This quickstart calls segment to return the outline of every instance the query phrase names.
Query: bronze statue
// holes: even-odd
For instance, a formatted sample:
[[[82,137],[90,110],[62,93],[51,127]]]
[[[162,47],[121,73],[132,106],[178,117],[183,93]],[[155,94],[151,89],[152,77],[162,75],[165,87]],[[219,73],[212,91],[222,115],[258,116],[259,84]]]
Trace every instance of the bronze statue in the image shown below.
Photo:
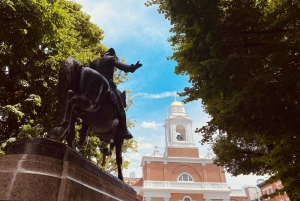
[[[124,139],[128,139],[133,138],[126,125],[126,117],[124,109],[126,106],[126,101],[125,92],[120,92],[113,81],[113,76],[115,67],[125,72],[134,72],[143,65],[138,62],[134,65],[128,65],[121,63],[117,57],[113,48],[110,48],[107,52],[103,53],[101,57],[91,62],[89,67],[83,67],[78,61],[73,58],[68,58],[62,63],[59,74],[59,89],[58,93],[60,125],[52,129],[47,137],[56,140],[61,140],[65,137],[70,147],[74,147],[75,131],[75,122],[78,116],[82,121],[82,128],[80,131],[80,142],[83,143],[88,135],[88,130],[92,129],[98,136],[102,140],[110,142],[110,152],[116,146],[116,157],[118,168],[118,178],[123,180],[121,168],[122,160],[122,147]]]

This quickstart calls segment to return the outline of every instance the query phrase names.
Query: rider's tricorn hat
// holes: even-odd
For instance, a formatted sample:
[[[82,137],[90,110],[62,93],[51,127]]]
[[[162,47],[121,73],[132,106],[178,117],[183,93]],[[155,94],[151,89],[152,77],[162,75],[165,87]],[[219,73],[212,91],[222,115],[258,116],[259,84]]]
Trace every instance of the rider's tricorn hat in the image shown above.
[[[115,56],[116,54],[114,49],[112,48],[111,48],[105,53],[109,53],[111,55]]]

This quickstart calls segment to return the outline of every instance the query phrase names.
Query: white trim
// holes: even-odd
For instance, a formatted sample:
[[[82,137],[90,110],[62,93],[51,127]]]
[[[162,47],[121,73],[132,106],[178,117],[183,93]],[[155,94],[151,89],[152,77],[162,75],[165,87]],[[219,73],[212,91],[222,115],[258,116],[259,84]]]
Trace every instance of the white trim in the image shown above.
[[[207,194],[203,194],[204,199],[207,200],[217,199],[230,200],[230,197],[228,193],[228,195],[215,193],[205,193]]]
[[[158,197],[163,198],[161,197],[166,198],[170,198],[171,196],[172,195],[168,192],[143,192],[143,197]]]
[[[192,201],[192,198],[188,196],[184,196],[182,200],[183,201],[185,201],[186,197],[187,199],[188,197],[189,201]]]
[[[143,183],[143,189],[163,189],[176,190],[180,189],[184,190],[188,189],[193,190],[214,190],[212,191],[220,190],[227,191],[228,193],[232,191],[229,188],[227,183],[211,182],[192,182],[186,181],[188,182],[181,181],[183,182],[171,181],[157,181],[145,180]]]
[[[141,162],[141,167],[143,167],[143,165],[145,162],[149,163],[153,161],[154,162],[158,162],[169,163],[173,162],[180,163],[195,163],[204,165],[209,164],[213,164],[213,159],[201,158],[197,158],[179,157],[157,157],[147,156],[143,156]]]
[[[183,148],[194,149],[198,149],[198,147],[195,147],[195,143],[194,142],[184,141],[179,141],[175,140],[177,141],[172,141],[167,143],[167,147],[170,148]]]
[[[231,197],[246,197],[247,196],[244,189],[231,189],[232,192],[230,194]]]
[[[193,121],[189,116],[185,115],[179,115],[181,114],[177,115],[171,114],[173,115],[171,115],[164,120],[166,121],[170,121],[174,122],[174,120],[178,120],[178,121],[182,120],[190,122],[194,122]]]
[[[229,195],[231,191],[230,189],[218,190],[200,190],[182,189],[183,188],[177,189],[154,189],[142,188],[140,192],[140,194],[143,198],[144,197],[161,198],[170,197],[172,193],[191,194],[203,194],[204,198],[213,199],[224,199],[222,200],[230,199],[230,197]]]
[[[143,197],[148,197],[165,198],[170,197],[172,193],[193,194],[203,194],[204,198],[211,199],[218,199],[229,200],[231,196],[229,196],[232,191],[229,187],[227,183],[207,182],[174,182],[155,181],[145,180],[143,186],[140,190],[139,196],[140,195]]]

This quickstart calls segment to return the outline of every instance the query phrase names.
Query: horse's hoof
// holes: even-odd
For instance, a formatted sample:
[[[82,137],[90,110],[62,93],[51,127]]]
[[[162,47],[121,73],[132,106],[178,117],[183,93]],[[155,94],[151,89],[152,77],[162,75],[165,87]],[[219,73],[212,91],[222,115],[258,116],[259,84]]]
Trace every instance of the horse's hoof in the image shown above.
[[[65,129],[62,127],[54,127],[49,133],[47,136],[47,138],[53,139],[56,140],[61,140],[65,135]]]

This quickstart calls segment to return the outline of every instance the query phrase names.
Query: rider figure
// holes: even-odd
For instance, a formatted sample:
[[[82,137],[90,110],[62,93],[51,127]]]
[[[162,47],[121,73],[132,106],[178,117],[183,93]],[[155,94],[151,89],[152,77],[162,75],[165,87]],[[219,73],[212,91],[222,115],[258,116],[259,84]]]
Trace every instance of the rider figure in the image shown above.
[[[135,64],[128,65],[121,63],[115,53],[115,49],[111,48],[110,49],[102,54],[101,57],[95,60],[90,63],[89,67],[97,71],[103,75],[108,81],[110,85],[110,93],[114,93],[116,97],[118,104],[117,103],[120,113],[119,119],[120,119],[121,130],[123,137],[123,139],[130,139],[134,137],[132,135],[127,128],[126,121],[126,114],[124,109],[126,106],[125,90],[123,93],[116,88],[116,85],[113,80],[114,73],[115,67],[125,72],[129,72],[133,73],[137,69],[141,67],[143,65],[139,63],[139,61],[134,65]]]

